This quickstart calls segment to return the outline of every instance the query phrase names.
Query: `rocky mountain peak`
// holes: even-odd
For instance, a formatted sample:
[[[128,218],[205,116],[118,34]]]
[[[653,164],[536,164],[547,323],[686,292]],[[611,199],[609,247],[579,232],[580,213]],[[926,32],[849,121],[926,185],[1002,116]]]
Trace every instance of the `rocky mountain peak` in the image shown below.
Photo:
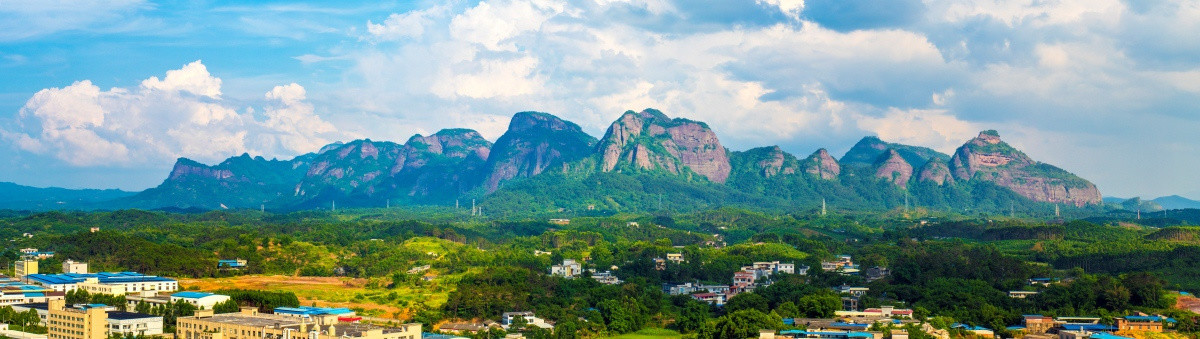
[[[977,180],[989,181],[1006,188],[1035,201],[1073,204],[1078,206],[1101,203],[1101,195],[1093,184],[1071,173],[1051,165],[1034,161],[1022,152],[1002,141],[996,131],[990,130],[983,132],[957,149],[948,166],[951,173],[956,181]]]
[[[928,162],[919,170],[918,179],[919,182],[932,182],[938,185],[954,184],[954,178],[945,162],[933,160]]]
[[[867,136],[859,140],[841,159],[840,163],[844,166],[864,168],[873,166],[875,161],[888,149],[892,149],[899,153],[908,163],[916,167],[920,167],[930,160],[948,161],[950,156],[926,147],[915,146],[886,142],[875,136]]]
[[[887,180],[905,189],[909,180],[913,174],[913,166],[906,161],[895,149],[888,149],[876,160],[874,165],[876,177]]]
[[[686,169],[702,176],[713,182],[722,183],[728,178],[731,168],[727,152],[711,129],[704,123],[679,118],[671,119],[661,112],[651,109],[647,109],[640,112],[627,111],[611,125],[597,147],[597,151],[601,156],[601,171],[613,171],[623,164],[636,168],[652,170],[657,169],[677,174]]]
[[[831,156],[826,149],[822,148],[816,151],[807,158],[802,164],[806,173],[815,175],[822,179],[829,180],[837,179],[841,172],[841,167],[838,161]]]
[[[592,154],[597,140],[583,132],[579,126],[550,114],[538,112],[520,112],[513,117],[506,133],[499,138],[493,147],[486,168],[484,184],[489,192],[496,190],[502,182],[518,177],[531,177],[554,168],[563,168],[569,163],[585,158]]]

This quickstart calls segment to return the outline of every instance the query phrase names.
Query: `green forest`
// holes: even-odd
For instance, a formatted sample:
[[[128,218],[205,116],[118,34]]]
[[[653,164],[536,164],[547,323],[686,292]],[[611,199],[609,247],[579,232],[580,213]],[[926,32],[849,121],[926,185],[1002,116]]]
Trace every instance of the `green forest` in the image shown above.
[[[537,219],[473,215],[467,210],[433,207],[275,213],[242,210],[192,213],[132,210],[105,212],[0,212],[0,237],[9,239],[2,255],[7,266],[18,258],[18,249],[30,247],[57,253],[41,263],[43,273],[54,273],[66,259],[87,261],[93,271],[133,271],[179,278],[205,278],[263,274],[295,276],[364,278],[369,282],[361,299],[411,310],[407,320],[421,322],[432,332],[436,323],[453,320],[499,319],[502,312],[529,311],[556,323],[554,331],[529,328],[524,335],[539,338],[594,337],[663,329],[698,338],[755,337],[758,329],[793,329],[782,318],[828,317],[842,308],[841,295],[831,288],[844,285],[869,287],[859,307],[894,306],[915,309],[915,316],[945,329],[955,322],[991,328],[1006,336],[1005,327],[1020,324],[1022,314],[1101,317],[1105,323],[1134,312],[1166,315],[1179,320],[1174,329],[1190,334],[1200,330],[1194,314],[1173,308],[1180,291],[1200,291],[1200,229],[1189,225],[1196,210],[1171,211],[1174,219],[1147,213],[1146,224],[1119,210],[1070,221],[1029,219],[1002,215],[960,214],[918,209],[868,213],[844,210],[779,213],[727,207],[684,213],[572,215],[566,224]],[[728,284],[733,273],[756,261],[778,261],[813,267],[806,275],[779,274],[772,285],[736,295],[723,308],[664,292],[663,285],[685,283]],[[301,305],[295,294],[273,291],[228,290],[238,305],[221,305],[221,311],[235,311],[237,306],[273,307]],[[590,278],[569,279],[548,275],[549,267],[566,259],[579,260],[587,269],[610,270],[624,283],[607,286]],[[820,271],[821,261],[849,254],[860,267],[887,267],[892,274],[869,283],[861,276]],[[417,289],[445,293],[444,303],[397,296]],[[182,306],[141,309],[172,319],[195,311]],[[246,270],[218,270],[218,259],[247,259]],[[687,260],[657,269],[654,260],[670,253],[680,253]],[[409,269],[428,264],[440,277],[428,281]],[[69,299],[119,303],[106,297],[72,294]],[[1039,291],[1026,299],[1009,298],[1008,291]],[[1058,282],[1047,286],[1030,285],[1030,278],[1046,278]],[[22,326],[20,315],[0,312],[0,318],[9,317]],[[495,337],[501,333],[484,332],[479,337]]]

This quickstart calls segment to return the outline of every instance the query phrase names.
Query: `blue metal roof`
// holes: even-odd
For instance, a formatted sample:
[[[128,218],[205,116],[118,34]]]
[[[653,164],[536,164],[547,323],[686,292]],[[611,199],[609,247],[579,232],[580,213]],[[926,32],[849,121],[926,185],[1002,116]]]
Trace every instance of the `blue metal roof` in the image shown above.
[[[1125,316],[1124,319],[1134,321],[1162,321],[1163,319],[1162,317],[1158,316]]]
[[[1107,333],[1095,333],[1090,336],[1090,338],[1095,339],[1132,339],[1134,338],[1128,337],[1115,335]]]
[[[1116,327],[1100,324],[1064,324],[1060,325],[1065,329],[1070,330],[1080,331],[1080,330],[1096,332],[1097,331],[1115,331],[1118,329]]]
[[[97,278],[100,283],[126,283],[149,282],[172,282],[176,280],[157,276],[149,276],[134,272],[102,272],[98,273],[77,274],[75,273],[51,274],[33,274],[26,276],[30,280],[45,285],[77,284],[84,281],[89,278]]]
[[[274,313],[279,314],[288,314],[312,316],[313,315],[337,315],[353,313],[353,311],[347,308],[327,308],[315,307],[302,306],[298,307],[278,307],[274,309]]]
[[[26,297],[45,297],[45,294],[41,292],[26,292],[22,294]]]
[[[204,292],[184,291],[186,292],[178,292],[171,295],[173,297],[193,299],[198,299],[214,295],[216,294]]]

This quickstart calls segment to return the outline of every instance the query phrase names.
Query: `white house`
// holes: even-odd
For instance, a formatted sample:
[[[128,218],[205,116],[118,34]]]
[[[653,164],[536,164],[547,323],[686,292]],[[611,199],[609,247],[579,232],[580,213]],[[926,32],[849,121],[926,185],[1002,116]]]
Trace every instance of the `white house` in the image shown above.
[[[573,259],[565,259],[562,264],[556,265],[552,265],[550,271],[551,275],[560,276],[564,277],[571,278],[579,276],[582,272],[582,266]]]

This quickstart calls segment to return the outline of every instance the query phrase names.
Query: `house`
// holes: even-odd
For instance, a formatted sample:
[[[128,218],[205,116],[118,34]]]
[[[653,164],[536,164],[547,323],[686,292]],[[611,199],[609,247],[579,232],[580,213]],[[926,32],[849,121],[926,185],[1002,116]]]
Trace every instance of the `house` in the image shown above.
[[[591,275],[591,278],[603,284],[611,285],[615,285],[619,284],[623,282],[610,271],[606,271],[602,272],[598,272]]]
[[[513,323],[513,320],[517,318],[524,318],[526,323],[530,326],[534,326],[540,328],[553,330],[554,324],[536,316],[533,312],[525,311],[523,312],[506,312],[502,314],[501,323],[502,328],[508,330]]]
[[[755,272],[743,271],[739,271],[734,273],[732,280],[732,284],[734,287],[743,288],[753,286],[758,276]]]
[[[405,272],[408,274],[416,274],[430,269],[432,265],[421,265],[423,266],[418,266],[411,268]]]
[[[654,263],[655,269],[661,271],[666,269],[666,265],[667,261],[666,259],[659,257],[657,257],[652,259],[653,263]]]
[[[849,294],[855,297],[860,297],[866,294],[870,289],[866,287],[854,287],[844,284],[835,289],[838,293]]]
[[[859,266],[854,264],[851,256],[847,255],[839,255],[837,259],[833,261],[822,261],[822,270],[828,272],[837,272],[848,275],[853,274],[857,274],[859,271]]]
[[[1174,322],[1173,319],[1156,316],[1134,315],[1136,316],[1127,316],[1116,319],[1116,326],[1119,332],[1129,331],[1150,332],[1163,332],[1163,324],[1166,322]]]
[[[212,309],[216,304],[228,301],[230,297],[226,295],[222,295],[204,292],[178,292],[171,295],[169,300],[172,304],[182,300],[182,301],[193,305],[200,309]]]
[[[705,292],[703,293],[698,293],[692,294],[692,298],[699,301],[706,302],[713,305],[722,306],[726,303],[726,294],[721,294],[709,292]]]
[[[62,263],[62,272],[65,273],[84,274],[88,273],[88,267],[86,262],[79,262],[68,259]]]
[[[248,263],[247,260],[239,259],[223,259],[218,261],[217,265],[218,269],[223,269],[238,270],[246,268]]]
[[[686,283],[675,285],[665,284],[664,282],[663,287],[664,294],[673,295],[682,295],[691,294],[700,291],[700,288],[692,283]]]
[[[1031,296],[1038,294],[1038,292],[1034,291],[1009,291],[1007,295],[1011,298],[1018,299],[1024,299]]]
[[[550,275],[572,278],[579,276],[582,272],[581,264],[572,259],[565,259],[560,265],[552,265],[550,271]]]
[[[681,263],[685,262],[684,256],[680,253],[669,253],[665,256],[667,256],[667,260],[678,264]]]
[[[890,318],[894,317],[903,318],[912,318],[913,310],[909,309],[897,309],[892,306],[883,306],[879,308],[869,308],[862,311],[835,311],[835,315],[839,317],[856,318]]]
[[[461,334],[473,333],[482,331],[486,331],[490,328],[502,328],[502,326],[498,323],[489,320],[482,322],[449,322],[442,325],[438,328],[440,331],[445,332]]]
[[[869,268],[863,272],[865,278],[867,282],[870,282],[882,279],[890,275],[890,270],[886,268],[878,266],[873,267]]]
[[[1026,333],[1035,334],[1047,333],[1048,331],[1056,326],[1056,319],[1038,314],[1028,314],[1023,316],[1023,323]]]
[[[570,219],[549,219],[549,223],[557,225],[567,225],[570,223]]]

